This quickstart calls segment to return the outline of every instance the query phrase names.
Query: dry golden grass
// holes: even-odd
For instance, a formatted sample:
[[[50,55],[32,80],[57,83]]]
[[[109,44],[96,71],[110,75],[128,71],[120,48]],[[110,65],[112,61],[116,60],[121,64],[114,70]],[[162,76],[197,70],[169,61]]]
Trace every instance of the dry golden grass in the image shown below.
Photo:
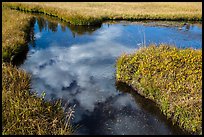
[[[16,56],[22,52],[27,49],[26,41],[29,36],[29,32],[31,25],[32,20],[32,16],[28,14],[23,13],[16,11],[11,11],[13,10],[3,8],[2,11],[2,52],[3,55],[2,56],[3,60],[9,62],[13,60],[15,56]]]
[[[70,123],[70,119],[72,116],[73,110],[66,114],[65,113],[61,106],[61,102],[59,101],[48,102],[41,98],[30,92],[30,75],[23,71],[9,64],[3,63],[2,66],[2,78],[3,76],[2,83],[2,129],[3,127],[2,133],[5,135],[68,135],[74,133],[73,128]]]
[[[81,25],[85,25],[89,23],[93,22],[93,20],[98,20],[100,21],[108,19],[124,19],[131,20],[146,19],[169,20],[202,20],[202,3],[200,2],[171,2],[165,3],[167,2],[133,2],[129,3],[121,2],[96,2],[98,3],[90,2],[84,2],[80,3],[72,2],[48,2],[50,3],[42,2],[38,3],[38,2],[26,2],[22,3],[3,3],[3,4],[11,7],[15,7],[15,9],[20,9],[30,11],[35,11],[47,14],[52,14],[73,24]],[[73,18],[77,15],[77,19]],[[85,20],[81,22],[77,20]]]
[[[201,15],[202,11],[202,7],[201,3],[172,3],[166,3],[162,2],[158,3],[152,2],[132,3],[127,3],[123,2],[117,3],[119,2],[113,3],[109,2],[97,3],[86,2],[82,3],[33,3],[36,5],[40,5],[57,8],[82,14],[89,16],[116,16],[116,15],[120,16],[124,15],[125,16],[133,16],[140,14],[146,14],[150,15],[153,14],[158,15],[162,14],[167,15],[178,15],[176,14],[190,15],[194,14],[195,15]]]

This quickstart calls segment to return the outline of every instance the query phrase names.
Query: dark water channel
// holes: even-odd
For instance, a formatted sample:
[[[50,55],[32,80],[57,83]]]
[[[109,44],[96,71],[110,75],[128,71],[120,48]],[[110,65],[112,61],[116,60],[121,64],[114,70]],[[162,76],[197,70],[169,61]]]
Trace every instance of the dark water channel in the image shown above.
[[[133,134],[137,135],[170,134],[187,134],[179,129],[177,126],[173,126],[159,111],[152,102],[145,99],[135,93],[129,88],[121,84],[116,86],[115,79],[115,64],[117,57],[124,53],[131,53],[135,51],[143,45],[153,43],[157,44],[162,43],[172,44],[182,48],[190,47],[195,48],[202,48],[202,28],[196,25],[192,25],[186,24],[180,27],[174,26],[155,25],[154,23],[142,23],[120,22],[115,24],[105,23],[100,26],[87,27],[70,25],[41,17],[37,17],[34,25],[33,32],[31,36],[32,40],[29,44],[29,50],[25,61],[20,67],[32,74],[32,90],[37,91],[39,95],[44,91],[46,92],[46,99],[57,98],[62,98],[67,101],[70,106],[75,105],[75,110],[73,124],[77,124],[81,125],[76,134]]]

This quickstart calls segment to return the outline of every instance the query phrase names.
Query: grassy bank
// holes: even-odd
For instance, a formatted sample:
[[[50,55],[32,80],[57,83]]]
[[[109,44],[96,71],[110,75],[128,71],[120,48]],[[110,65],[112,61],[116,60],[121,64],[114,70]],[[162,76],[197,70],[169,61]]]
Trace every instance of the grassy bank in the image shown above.
[[[2,69],[2,78],[3,76],[2,85],[2,123],[3,129],[2,133],[12,135],[62,135],[71,134],[73,131],[70,123],[69,122],[71,114],[67,114],[68,118],[67,118],[65,113],[61,106],[61,101],[56,101],[50,102],[46,101],[42,98],[39,97],[35,94],[30,92],[30,76],[26,73],[24,71],[20,70],[13,66],[7,64],[3,64]]]
[[[124,82],[132,87],[140,94],[145,97],[154,101],[165,115],[172,120],[174,124],[178,124],[181,128],[192,133],[198,134],[202,134],[202,50],[184,49],[180,49],[173,47],[165,45],[161,45],[158,47],[151,45],[150,47],[144,48],[139,49],[136,53],[128,55],[125,54],[118,58],[116,66],[116,77],[117,81]]]
[[[62,2],[51,2],[47,3],[43,2],[29,2],[19,3],[17,2],[13,3],[9,3],[3,2],[2,5],[9,7],[13,9],[29,12],[39,13],[57,17],[58,18],[65,21],[75,25],[90,25],[99,24],[106,20],[169,20],[182,21],[180,20],[187,21],[202,21],[202,2],[189,2],[191,3],[185,2],[167,2],[169,3],[163,2],[144,2],[140,3],[134,2],[136,3],[114,2],[115,3],[107,2],[96,2],[98,3],[88,2],[79,3],[71,2],[64,3]]]
[[[34,20],[30,14],[23,14],[19,12],[3,8],[2,13],[2,55],[3,61],[8,62],[12,62],[16,56],[17,56],[28,50],[28,48],[26,45],[26,44],[28,41],[29,37],[29,33]]]
[[[37,97],[36,93],[31,93],[30,88],[30,75],[14,66],[11,64],[11,60],[28,48],[26,44],[29,34],[29,27],[31,27],[32,20],[32,16],[8,9],[3,8],[2,11],[2,62],[3,60],[2,69],[2,134],[15,134],[13,135],[20,134],[24,135],[27,134],[37,135],[46,134],[57,134],[61,135],[73,133],[73,128],[70,123],[70,118],[73,112],[66,114],[63,109],[61,105],[60,101],[55,101],[49,102],[44,100],[43,97]]]

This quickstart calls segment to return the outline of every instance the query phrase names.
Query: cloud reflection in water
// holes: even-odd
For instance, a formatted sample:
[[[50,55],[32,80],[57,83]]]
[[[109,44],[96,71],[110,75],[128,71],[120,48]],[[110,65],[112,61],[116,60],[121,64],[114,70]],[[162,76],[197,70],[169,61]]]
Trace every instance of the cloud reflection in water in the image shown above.
[[[115,69],[114,65],[117,57],[124,53],[131,53],[135,51],[135,47],[123,45],[117,39],[122,36],[123,32],[122,26],[112,26],[107,29],[102,28],[93,36],[94,40],[85,43],[61,46],[60,43],[50,41],[46,48],[33,48],[29,51],[27,59],[21,67],[32,74],[32,89],[37,91],[40,95],[44,90],[46,93],[46,98],[62,98],[67,100],[71,104],[76,104],[75,113],[75,122],[84,121],[85,126],[79,134],[99,133],[102,134],[171,134],[171,132],[162,121],[156,119],[158,118],[147,113],[135,103],[134,99],[128,94],[122,94],[116,90],[115,85],[115,76],[114,78]],[[42,33],[47,30],[40,30],[43,31],[35,33],[36,41],[38,41],[48,33]],[[47,36],[45,40],[49,40],[49,36]],[[90,122],[86,126],[85,122]],[[93,126],[94,132],[91,127],[91,125]],[[59,33],[56,30],[55,33]],[[62,31],[60,35],[63,35]]]
[[[122,33],[118,27],[113,27],[102,31],[97,35],[95,41],[83,44],[77,45],[72,45],[69,47],[48,46],[49,48],[34,51],[34,48],[32,51],[32,55],[28,55],[29,57],[22,66],[25,70],[32,73],[33,77],[33,81],[32,88],[39,92],[46,91],[48,99],[51,94],[61,98],[66,98],[70,100],[75,99],[79,102],[80,106],[87,110],[91,112],[94,108],[94,104],[98,102],[104,102],[108,97],[117,95],[117,93],[114,84],[114,74],[115,70],[114,66],[115,60],[118,56],[125,52],[131,53],[135,50],[122,45],[112,40],[116,37],[120,36]],[[72,89],[77,91],[71,91],[65,89],[70,87],[75,80],[77,88]],[[73,97],[72,92],[76,92]],[[81,88],[84,91],[80,91]]]

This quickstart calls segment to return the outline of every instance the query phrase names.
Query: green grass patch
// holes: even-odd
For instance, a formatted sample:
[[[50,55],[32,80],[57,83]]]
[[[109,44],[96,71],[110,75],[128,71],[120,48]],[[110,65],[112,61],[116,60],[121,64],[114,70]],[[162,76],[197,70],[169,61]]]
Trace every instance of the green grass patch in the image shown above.
[[[165,115],[172,120],[173,124],[177,124],[183,129],[189,132],[197,134],[202,134],[202,50],[186,49],[180,49],[172,46],[164,45],[157,46],[153,45],[139,49],[136,53],[129,55],[125,54],[118,58],[116,66],[116,77],[117,81],[124,82],[132,87],[141,95],[145,97],[154,101]]]

